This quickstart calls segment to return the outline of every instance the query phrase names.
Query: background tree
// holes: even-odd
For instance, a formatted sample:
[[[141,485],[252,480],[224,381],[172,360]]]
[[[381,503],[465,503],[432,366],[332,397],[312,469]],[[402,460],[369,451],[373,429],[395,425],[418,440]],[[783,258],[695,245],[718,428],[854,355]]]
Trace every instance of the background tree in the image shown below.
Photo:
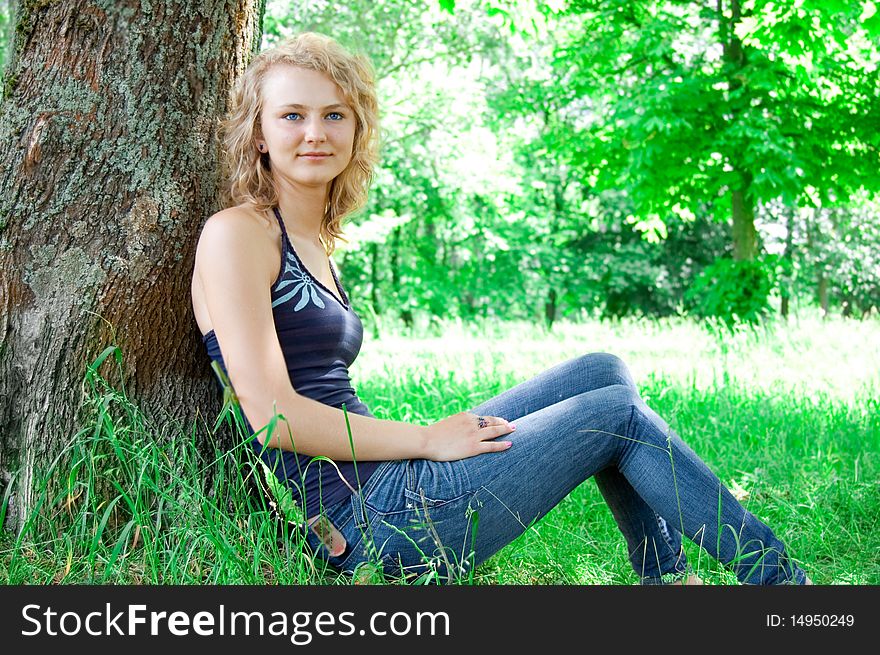
[[[651,230],[672,213],[687,214],[700,199],[718,200],[714,210],[719,219],[731,218],[735,259],[752,259],[758,254],[753,215],[758,203],[780,197],[787,203],[813,204],[817,197],[829,203],[847,197],[860,188],[879,190],[877,112],[880,102],[876,21],[861,23],[861,2],[770,3],[761,1],[719,0],[714,7],[692,2],[654,1],[580,0],[572,3],[572,12],[579,17],[558,49],[557,67],[566,71],[574,102],[590,98],[584,113],[584,174],[596,176],[596,188],[627,188],[633,196],[638,223]]]
[[[592,313],[604,316],[706,313],[712,304],[705,296],[684,294],[703,275],[700,288],[711,291],[717,271],[729,277],[731,290],[754,276],[757,286],[772,294],[778,260],[767,257],[762,244],[782,216],[763,208],[778,201],[791,208],[845,203],[860,185],[877,188],[875,132],[871,117],[877,102],[876,15],[863,17],[861,4],[798,5],[775,10],[769,3],[712,4],[675,1],[542,3],[526,0],[415,3],[407,0],[385,0],[331,9],[322,3],[276,3],[275,25],[293,24],[324,31],[367,51],[380,73],[386,135],[382,166],[367,212],[352,225],[353,243],[340,249],[344,274],[358,297],[369,299],[367,320],[374,328],[390,308],[409,324],[418,314],[470,317],[502,315],[546,321]],[[755,318],[769,310],[770,297],[753,297]],[[734,259],[704,271],[719,258]]]
[[[558,111],[576,125],[568,140],[577,149],[581,175],[594,191],[620,191],[629,201],[631,212],[625,219],[650,236],[664,237],[670,220],[693,220],[701,211],[730,226],[733,263],[717,262],[698,286],[708,293],[726,277],[729,292],[748,284],[771,291],[776,260],[769,259],[758,265],[748,264],[762,252],[754,218],[762,205],[778,199],[790,207],[841,204],[862,187],[874,193],[880,188],[877,109],[880,104],[877,38],[880,26],[873,4],[841,2],[782,4],[759,1],[720,0],[713,5],[674,1],[577,0],[557,19],[554,94],[563,99]],[[732,300],[728,315],[745,301],[756,316],[769,309],[768,298],[748,293]],[[690,305],[703,313],[715,301],[697,292]]]
[[[22,2],[12,19],[15,34],[4,79],[0,123],[0,270],[0,480],[4,489],[14,483],[8,516],[14,526],[32,503],[34,464],[49,462],[71,438],[82,401],[85,370],[110,343],[120,347],[122,380],[106,362],[102,374],[121,386],[156,423],[155,436],[197,407],[217,408],[217,392],[190,308],[189,289],[197,232],[205,217],[217,210],[215,119],[223,113],[229,88],[258,45],[263,0],[185,2],[166,0],[127,2],[76,0],[62,3]]]
[[[798,246],[797,260],[805,276],[814,280],[815,298],[826,316],[832,304],[840,307],[844,316],[864,317],[873,310],[880,309],[880,224],[877,205],[856,202],[847,206],[804,210],[799,217],[799,222],[794,228]]]

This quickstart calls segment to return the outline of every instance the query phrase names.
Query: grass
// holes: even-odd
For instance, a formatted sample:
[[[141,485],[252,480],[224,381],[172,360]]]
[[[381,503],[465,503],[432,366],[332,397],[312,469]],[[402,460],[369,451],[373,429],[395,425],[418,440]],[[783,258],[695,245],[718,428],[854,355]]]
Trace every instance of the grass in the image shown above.
[[[380,325],[381,340],[368,337],[351,373],[360,397],[378,417],[426,424],[471,407],[558,362],[591,351],[613,352],[628,362],[644,398],[708,464],[751,511],[773,528],[817,584],[880,584],[880,496],[878,492],[880,331],[879,323],[806,317],[788,324],[774,323],[756,332],[743,331],[720,340],[687,320],[557,324],[550,335],[534,325],[507,322],[470,326],[454,323],[409,332]],[[250,476],[261,472],[247,465],[246,450],[222,452],[210,448],[213,426],[195,424],[186,432],[155,435],[129,398],[90,370],[87,419],[56,461],[42,470],[42,492],[21,533],[0,535],[0,581],[11,583],[214,584],[350,583],[316,565],[302,553],[301,537],[251,490]],[[467,584],[632,584],[638,579],[627,561],[625,544],[593,481],[587,480],[538,523],[480,567]],[[734,577],[694,544],[685,542],[687,558],[708,584],[734,583]]]

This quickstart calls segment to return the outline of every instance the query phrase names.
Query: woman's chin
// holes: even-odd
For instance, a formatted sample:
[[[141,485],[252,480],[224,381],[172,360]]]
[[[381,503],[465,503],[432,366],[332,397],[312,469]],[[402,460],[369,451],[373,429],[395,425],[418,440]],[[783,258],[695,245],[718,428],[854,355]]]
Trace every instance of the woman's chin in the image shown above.
[[[328,185],[338,174],[323,172],[320,174],[315,173],[311,174],[293,174],[286,177],[293,185],[308,188],[319,188]]]

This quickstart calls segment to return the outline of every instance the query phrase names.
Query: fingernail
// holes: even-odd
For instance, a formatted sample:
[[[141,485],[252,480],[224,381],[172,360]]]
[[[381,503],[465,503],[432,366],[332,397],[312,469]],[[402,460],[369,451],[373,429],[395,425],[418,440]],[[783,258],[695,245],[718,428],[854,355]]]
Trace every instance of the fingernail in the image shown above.
[[[512,442],[508,441],[504,442],[508,448],[512,446]]]
[[[515,430],[516,428],[517,427],[513,424],[509,424],[509,428],[510,426],[511,430]]]

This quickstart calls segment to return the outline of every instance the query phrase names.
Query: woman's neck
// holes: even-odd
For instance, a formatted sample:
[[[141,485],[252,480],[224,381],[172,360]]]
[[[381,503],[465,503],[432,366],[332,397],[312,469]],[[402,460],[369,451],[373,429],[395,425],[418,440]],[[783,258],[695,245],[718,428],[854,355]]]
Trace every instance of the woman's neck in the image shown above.
[[[328,199],[328,184],[321,187],[290,187],[278,189],[278,204],[287,232],[316,245],[320,245],[319,237]]]

